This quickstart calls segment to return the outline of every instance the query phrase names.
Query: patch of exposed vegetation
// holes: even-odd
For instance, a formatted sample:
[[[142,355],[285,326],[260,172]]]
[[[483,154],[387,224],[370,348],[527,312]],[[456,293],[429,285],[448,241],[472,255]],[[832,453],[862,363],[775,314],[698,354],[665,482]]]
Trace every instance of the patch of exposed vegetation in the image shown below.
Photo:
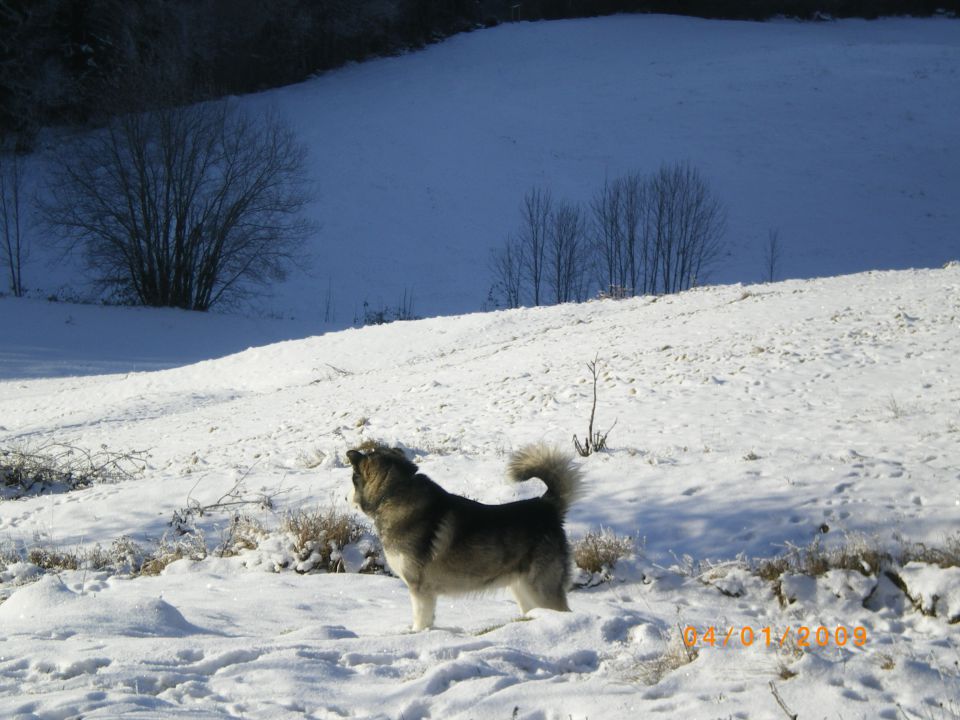
[[[607,527],[595,531],[591,531],[581,538],[573,542],[571,547],[574,563],[586,574],[586,578],[581,579],[576,583],[578,587],[591,586],[610,580],[613,576],[613,570],[619,561],[632,555],[636,547],[635,538],[617,535]]]
[[[342,552],[349,545],[358,542],[364,534],[366,529],[353,515],[334,508],[319,508],[312,510],[300,510],[286,515],[281,523],[281,531],[287,534],[292,540],[292,549],[295,559],[293,567],[297,572],[304,573],[319,569],[334,573],[347,571]]]
[[[0,500],[47,494],[67,492],[101,483],[113,483],[139,476],[147,466],[147,451],[114,452],[103,446],[96,450],[90,450],[69,444],[52,442],[33,447],[28,446],[5,448],[0,448]]]

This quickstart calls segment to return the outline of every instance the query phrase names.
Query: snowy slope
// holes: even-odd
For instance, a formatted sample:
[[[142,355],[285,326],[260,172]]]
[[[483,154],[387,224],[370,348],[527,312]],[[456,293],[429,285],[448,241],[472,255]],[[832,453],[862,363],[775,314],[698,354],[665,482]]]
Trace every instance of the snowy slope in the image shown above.
[[[3,339],[0,345],[0,378],[37,378],[153,370],[189,364],[296,337],[305,337],[324,331],[322,323],[210,313],[189,312],[171,309],[111,307],[0,296],[0,325]]]
[[[777,229],[784,250],[778,277],[813,277],[877,269],[939,266],[959,255],[960,196],[960,23],[948,19],[753,23],[642,15],[542,23],[518,23],[458,36],[415,53],[351,66],[301,84],[239,99],[246,108],[274,107],[291,121],[308,147],[318,199],[309,212],[321,227],[306,261],[259,309],[316,323],[331,315],[326,327],[343,328],[363,316],[363,303],[395,309],[407,292],[417,316],[473,312],[486,301],[492,278],[486,269],[490,251],[517,229],[522,196],[535,184],[551,188],[555,196],[586,204],[606,180],[628,172],[652,172],[665,162],[688,161],[700,169],[728,210],[728,255],[716,266],[712,282],[756,282],[763,279],[763,247],[770,229]],[[69,262],[47,267],[47,255],[36,247],[25,273],[28,286],[50,292],[78,285],[76,267]]]
[[[0,713],[3,717],[366,718],[631,718],[635,717],[770,718],[782,715],[773,692],[800,718],[954,718],[960,715],[960,625],[959,573],[917,563],[901,570],[930,614],[921,614],[892,583],[847,571],[781,578],[782,607],[773,585],[746,571],[750,562],[820,538],[829,547],[861,537],[891,550],[904,541],[940,545],[957,530],[960,517],[960,360],[960,265],[940,269],[874,273],[767,285],[706,287],[680,295],[440,318],[352,330],[267,346],[180,368],[99,376],[0,380],[0,444],[27,448],[54,441],[91,449],[150,450],[149,466],[141,477],[67,493],[0,502],[0,545],[8,549],[106,546],[123,535],[149,546],[164,534],[174,511],[193,501],[212,503],[241,479],[252,492],[279,493],[274,511],[256,511],[266,526],[276,526],[283,511],[319,505],[346,506],[345,450],[369,438],[406,446],[426,473],[450,489],[491,503],[539,493],[536,480],[519,488],[502,481],[507,452],[539,440],[570,447],[571,434],[584,435],[592,395],[585,363],[599,356],[598,426],[611,429],[609,451],[585,459],[586,493],[570,512],[571,536],[602,526],[640,539],[637,556],[616,566],[616,581],[571,593],[572,614],[534,611],[529,622],[516,622],[516,607],[505,594],[440,600],[437,629],[411,635],[408,598],[400,580],[387,576],[274,573],[271,544],[233,558],[178,561],[157,577],[126,578],[89,569],[65,572],[22,585],[30,570],[17,563],[0,572]],[[728,646],[682,648],[678,627],[736,629]],[[213,546],[231,516],[214,512],[197,521]],[[823,627],[833,634],[825,646],[798,647],[798,629]],[[861,646],[837,640],[837,628],[867,633]],[[773,644],[743,642],[746,627],[758,638],[769,627]]]

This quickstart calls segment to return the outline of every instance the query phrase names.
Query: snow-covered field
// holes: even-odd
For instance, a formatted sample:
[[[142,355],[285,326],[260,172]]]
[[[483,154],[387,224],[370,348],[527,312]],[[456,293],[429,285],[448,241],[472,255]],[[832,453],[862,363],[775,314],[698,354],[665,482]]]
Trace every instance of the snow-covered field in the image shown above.
[[[145,468],[116,482],[16,499],[0,493],[0,718],[635,718],[639,717],[954,720],[960,717],[960,570],[916,561],[882,575],[845,570],[760,578],[760,560],[807,548],[876,548],[892,553],[960,544],[960,266],[696,289],[682,295],[449,317],[315,335],[352,324],[365,302],[392,307],[408,292],[420,316],[474,311],[488,297],[488,252],[516,228],[520,198],[535,183],[585,203],[606,178],[685,159],[701,169],[729,210],[728,254],[715,269],[718,282],[753,282],[762,277],[762,247],[771,228],[780,232],[782,277],[812,277],[880,268],[938,267],[960,255],[960,24],[950,19],[740,23],[640,16],[506,26],[452,38],[421,52],[352,66],[307,82],[241,99],[248,107],[273,106],[290,119],[310,148],[321,231],[302,266],[252,313],[285,321],[0,298],[0,450],[148,454]],[[588,428],[593,358],[599,363],[597,426],[609,433],[609,450],[582,460],[587,490],[568,518],[572,538],[603,528],[635,540],[636,554],[616,564],[611,581],[571,592],[572,614],[535,611],[523,622],[507,594],[440,600],[437,629],[411,634],[409,600],[401,581],[388,575],[296,573],[281,522],[289,512],[331,507],[348,512],[345,450],[369,439],[404,445],[427,474],[451,490],[491,503],[539,494],[538,481],[512,487],[502,478],[509,451],[539,440],[567,447]],[[187,538],[203,538],[209,557],[175,562],[155,577],[94,568],[92,550],[175,543],[173,514],[219,501],[234,488],[245,498],[271,497],[274,507],[239,506],[269,531],[256,548],[217,558],[234,513],[224,508],[195,516]],[[79,291],[76,265],[56,263],[36,241],[24,276],[36,294]],[[79,569],[45,572],[25,558],[32,549],[88,558]],[[360,549],[351,545],[343,560],[355,565]]]
[[[165,370],[37,379],[14,373],[0,383],[0,445],[11,449],[60,442],[95,451],[150,451],[148,467],[134,478],[65,493],[0,501],[0,598],[0,716],[13,718],[637,718],[823,718],[956,719],[960,713],[960,570],[915,563],[895,571],[924,613],[890,580],[837,569],[817,578],[786,573],[777,585],[748,572],[754,561],[820,540],[826,548],[865,542],[895,552],[907,542],[941,546],[957,533],[960,505],[960,265],[940,269],[886,272],[764,285],[706,287],[680,295],[450,317],[357,329],[252,349],[228,357]],[[109,545],[122,535],[150,548],[167,532],[174,510],[215,501],[239,481],[252,493],[275,494],[274,511],[247,509],[271,529],[287,510],[332,505],[347,510],[345,450],[367,439],[404,444],[427,474],[450,489],[491,503],[539,493],[538,481],[511,487],[502,478],[508,452],[538,440],[572,448],[571,435],[585,433],[592,392],[586,362],[599,358],[597,425],[610,430],[609,450],[582,460],[587,489],[568,519],[573,538],[601,526],[637,539],[637,553],[615,566],[613,581],[571,592],[572,614],[536,611],[523,623],[507,594],[440,600],[437,629],[411,634],[408,596],[400,580],[386,575],[274,572],[286,550],[277,537],[235,557],[176,561],[158,576],[132,578],[85,568],[37,577],[35,569],[10,557],[33,547],[68,550]],[[169,315],[114,309],[85,315],[76,350],[83,357],[106,331],[169,322]],[[21,320],[42,328],[61,321],[62,304],[21,303]],[[230,512],[212,512],[196,521],[212,548],[230,522]],[[700,634],[694,647],[684,649],[680,630],[691,626]],[[701,636],[716,627],[715,647]],[[3,313],[0,334],[13,322]]]
[[[803,23],[787,20],[759,23],[641,15],[541,23],[517,23],[454,37],[416,53],[357,64],[294,86],[241,98],[247,109],[273,108],[290,120],[307,146],[317,199],[309,214],[321,225],[303,263],[257,309],[314,324],[314,332],[351,326],[367,300],[373,308],[395,308],[406,294],[418,316],[474,312],[486,302],[492,279],[487,269],[490,251],[517,230],[522,197],[535,185],[549,187],[556,197],[587,204],[605,181],[629,172],[654,172],[661,164],[687,160],[700,170],[728,211],[728,252],[715,267],[711,283],[764,281],[763,248],[771,229],[778,229],[783,251],[777,279],[826,276],[867,270],[936,267],[960,255],[960,130],[960,22],[943,18]],[[29,289],[81,291],[76,263],[55,261],[36,243],[24,275]]]

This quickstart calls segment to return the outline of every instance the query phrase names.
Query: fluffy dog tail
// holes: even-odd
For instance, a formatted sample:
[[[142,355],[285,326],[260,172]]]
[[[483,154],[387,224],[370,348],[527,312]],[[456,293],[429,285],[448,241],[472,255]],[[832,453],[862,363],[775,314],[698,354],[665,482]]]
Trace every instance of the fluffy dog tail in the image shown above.
[[[579,496],[582,473],[573,460],[572,456],[556,448],[540,444],[525,446],[511,455],[507,471],[511,480],[518,482],[537,477],[547,485],[547,491],[542,497],[556,506],[561,517],[565,515],[571,503]]]

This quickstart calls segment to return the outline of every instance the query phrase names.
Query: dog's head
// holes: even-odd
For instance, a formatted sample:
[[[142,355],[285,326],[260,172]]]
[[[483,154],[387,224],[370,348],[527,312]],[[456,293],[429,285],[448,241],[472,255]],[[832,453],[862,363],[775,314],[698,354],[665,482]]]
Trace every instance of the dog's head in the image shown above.
[[[406,482],[417,473],[418,466],[410,461],[399,448],[378,448],[369,451],[349,450],[347,456],[353,468],[351,502],[369,516],[374,517],[381,503],[396,491],[397,484]]]

